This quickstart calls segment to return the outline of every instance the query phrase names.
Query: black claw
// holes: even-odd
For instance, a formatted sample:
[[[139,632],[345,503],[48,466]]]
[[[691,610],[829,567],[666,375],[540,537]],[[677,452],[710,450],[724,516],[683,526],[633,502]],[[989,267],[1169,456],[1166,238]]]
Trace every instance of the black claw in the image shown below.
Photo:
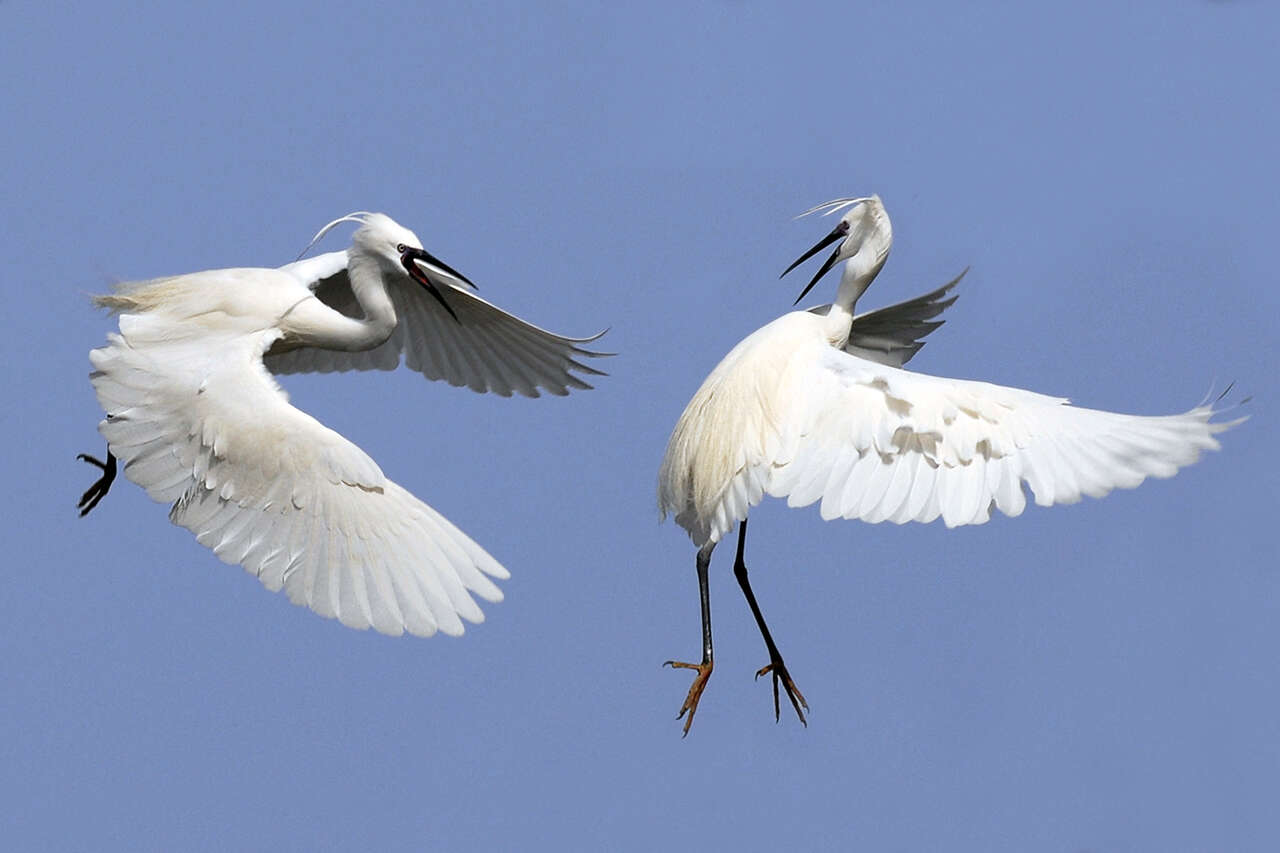
[[[756,672],[756,679],[767,673],[771,675],[773,695],[775,707],[775,722],[780,722],[780,708],[779,681],[786,693],[793,708],[802,724],[807,728],[807,720],[804,713],[810,710],[807,702],[794,683],[784,664],[778,659]]]
[[[107,458],[105,462],[87,454],[78,454],[76,458],[93,465],[103,471],[102,476],[89,487],[82,495],[77,505],[80,517],[83,517],[96,507],[101,500],[108,492],[117,473],[116,457],[108,451]]]

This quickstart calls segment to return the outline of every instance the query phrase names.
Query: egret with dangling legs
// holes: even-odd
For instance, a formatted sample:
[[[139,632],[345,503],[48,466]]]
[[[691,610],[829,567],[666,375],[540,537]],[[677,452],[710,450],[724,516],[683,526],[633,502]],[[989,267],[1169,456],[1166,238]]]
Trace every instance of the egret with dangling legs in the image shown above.
[[[803,724],[808,707],[783,660],[750,587],[744,557],[748,510],[766,496],[784,497],[793,508],[819,501],[822,518],[928,522],[941,517],[948,527],[986,523],[994,509],[1015,517],[1026,507],[1025,482],[1038,505],[1076,502],[1084,495],[1100,498],[1116,487],[1133,488],[1149,476],[1168,477],[1219,444],[1213,436],[1240,421],[1212,422],[1216,409],[1204,404],[1182,414],[1152,417],[1127,415],[1070,406],[1068,400],[983,382],[935,377],[902,369],[940,322],[932,320],[956,298],[947,294],[959,279],[917,299],[857,315],[854,306],[883,268],[892,244],[892,226],[879,196],[829,201],[801,215],[844,213],[833,231],[785,270],[783,275],[833,243],[839,244],[797,298],[797,304],[837,263],[846,262],[833,304],[788,313],[743,339],[712,371],[677,420],[659,472],[658,497],[662,516],[672,515],[695,543],[704,645],[700,664],[667,661],[672,666],[697,672],[680,711],[686,736],[714,665],[708,580],[711,554],[717,543],[737,525],[738,541],[734,571],[766,645],[769,661],[756,675],[771,675],[776,719],[780,719],[780,687]]]

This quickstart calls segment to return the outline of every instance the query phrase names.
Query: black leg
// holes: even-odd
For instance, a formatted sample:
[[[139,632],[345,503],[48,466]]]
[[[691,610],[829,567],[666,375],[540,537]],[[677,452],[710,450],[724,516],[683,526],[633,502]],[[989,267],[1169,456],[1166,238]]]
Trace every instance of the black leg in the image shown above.
[[[102,476],[85,491],[77,505],[81,518],[92,510],[108,492],[117,472],[116,459],[108,448],[105,462],[87,454],[78,454],[76,458],[85,461],[97,467],[103,471]]]
[[[670,660],[666,661],[664,665],[679,668],[694,669],[698,672],[676,719],[686,718],[682,736],[687,736],[695,714],[700,698],[713,669],[713,650],[708,580],[710,557],[715,544],[710,544],[699,550],[696,558],[700,597],[703,640],[702,662],[698,665]]]
[[[807,703],[799,690],[794,684],[766,624],[749,583],[747,570],[744,560],[745,539],[747,523],[745,519],[740,524],[734,572],[754,616],[770,656],[770,662],[756,673],[757,678],[766,674],[772,674],[776,721],[780,719],[779,686],[780,682],[803,725],[808,726],[804,712],[809,710]]]

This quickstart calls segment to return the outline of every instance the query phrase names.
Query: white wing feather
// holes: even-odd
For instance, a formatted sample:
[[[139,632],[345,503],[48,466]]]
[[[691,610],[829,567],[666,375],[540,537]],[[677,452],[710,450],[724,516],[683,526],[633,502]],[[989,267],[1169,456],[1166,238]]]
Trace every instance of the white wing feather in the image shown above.
[[[1212,406],[1201,406],[1179,415],[1144,417],[1073,407],[1067,400],[988,383],[935,377],[864,359],[830,345],[821,329],[822,315],[793,311],[745,338],[721,361],[693,397],[673,430],[659,474],[659,509],[673,515],[698,546],[721,540],[766,493],[799,507],[821,500],[821,516],[901,523],[942,518],[948,526],[986,523],[994,509],[1015,517],[1025,509],[1024,482],[1038,504],[1072,503],[1087,495],[1099,498],[1115,488],[1132,488],[1148,477],[1167,477],[1196,460],[1201,451],[1220,447],[1213,436],[1239,422],[1211,422]]]
[[[502,566],[440,514],[385,477],[374,461],[349,441],[291,405],[263,367],[261,356],[279,334],[277,330],[225,335],[140,314],[120,316],[121,335],[110,335],[108,345],[91,353],[93,385],[108,416],[99,427],[129,477],[159,502],[173,502],[170,520],[188,529],[225,562],[242,565],[272,591],[285,590],[290,600],[356,629],[372,627],[386,634],[462,634],[462,619],[478,624],[484,617],[471,595],[497,602],[503,595],[490,579],[510,577]]]
[[[578,360],[605,355],[583,348],[604,333],[582,339],[569,338],[539,328],[488,303],[461,284],[441,283],[442,296],[457,315],[456,321],[426,290],[407,280],[388,280],[387,288],[397,313],[398,324],[388,341],[370,350],[356,353],[306,347],[265,357],[266,366],[275,373],[326,372],[360,369],[395,369],[403,356],[406,365],[434,380],[442,380],[480,392],[538,397],[541,390],[563,397],[571,388],[588,389],[592,387],[575,374],[604,375]],[[333,252],[281,267],[316,292],[321,301],[349,317],[361,316],[347,276],[347,252]]]
[[[767,492],[799,507],[820,499],[823,518],[928,522],[940,516],[948,527],[986,522],[994,509],[1015,517],[1026,507],[1021,482],[1027,482],[1038,506],[1076,502],[1084,495],[1100,498],[1115,488],[1132,488],[1148,477],[1167,477],[1197,460],[1201,451],[1219,448],[1215,435],[1236,422],[1209,422],[1214,409],[1204,405],[1179,415],[1144,417],[1073,407],[1067,400],[982,382],[933,377],[867,361],[828,347],[821,349],[797,382],[796,404],[786,409],[795,446],[784,451],[784,462],[773,466]]]

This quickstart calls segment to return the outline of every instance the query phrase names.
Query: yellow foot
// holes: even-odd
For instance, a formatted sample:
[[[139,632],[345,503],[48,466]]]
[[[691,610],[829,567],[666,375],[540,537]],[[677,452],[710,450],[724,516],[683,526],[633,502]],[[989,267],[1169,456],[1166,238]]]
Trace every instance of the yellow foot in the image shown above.
[[[698,673],[695,677],[678,715],[677,719],[685,718],[685,723],[683,729],[683,736],[687,736],[703,691],[711,675],[714,661],[708,660],[700,664],[693,664],[669,660],[663,664],[675,668],[695,669]]]
[[[804,712],[810,710],[803,695],[794,683],[782,660],[779,658],[757,671],[756,679],[766,674],[772,674],[774,705],[775,703],[775,722],[780,720],[779,684],[780,680],[783,687],[802,724],[807,728],[807,723]]]

